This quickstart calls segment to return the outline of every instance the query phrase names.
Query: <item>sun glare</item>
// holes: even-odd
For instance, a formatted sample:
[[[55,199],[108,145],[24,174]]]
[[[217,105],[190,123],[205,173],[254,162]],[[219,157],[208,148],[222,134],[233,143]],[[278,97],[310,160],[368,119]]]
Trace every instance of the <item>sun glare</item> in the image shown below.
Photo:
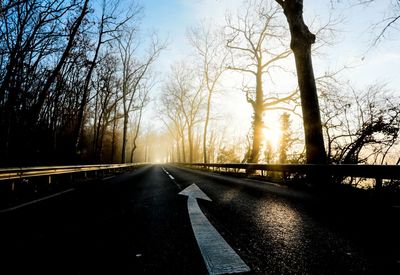
[[[275,128],[267,127],[269,128],[264,128],[263,131],[264,139],[269,142],[271,143],[274,148],[278,148],[279,146],[280,139],[281,135],[281,130],[280,132],[279,128]]]

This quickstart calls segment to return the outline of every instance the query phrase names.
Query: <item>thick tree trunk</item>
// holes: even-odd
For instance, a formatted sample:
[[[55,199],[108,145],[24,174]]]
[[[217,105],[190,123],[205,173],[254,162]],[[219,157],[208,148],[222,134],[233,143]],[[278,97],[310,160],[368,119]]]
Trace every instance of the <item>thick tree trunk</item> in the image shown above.
[[[326,163],[326,155],[324,145],[318,99],[316,87],[313,73],[310,50],[306,53],[298,52],[294,52],[298,77],[299,85],[301,93],[301,97],[303,117],[303,121],[305,133],[306,153],[307,163]]]
[[[326,163],[326,156],[322,132],[322,127],[317,92],[313,70],[311,52],[311,46],[315,41],[315,35],[310,32],[303,19],[303,0],[275,0],[282,6],[289,25],[291,36],[291,48],[294,54],[295,60],[303,114],[303,120],[305,135],[306,155],[307,163],[318,164]]]
[[[253,128],[253,139],[252,150],[250,156],[249,162],[252,163],[258,163],[260,150],[261,145],[262,141],[262,129],[263,125],[262,116],[262,112],[258,111],[254,111]]]
[[[262,75],[261,60],[259,60],[259,64],[256,77],[256,100],[252,103],[254,112],[253,115],[254,116],[253,121],[253,141],[252,148],[249,161],[251,163],[258,163],[259,159],[261,145],[263,136],[262,133],[263,125],[263,113],[264,105],[263,107],[264,102],[262,82]]]

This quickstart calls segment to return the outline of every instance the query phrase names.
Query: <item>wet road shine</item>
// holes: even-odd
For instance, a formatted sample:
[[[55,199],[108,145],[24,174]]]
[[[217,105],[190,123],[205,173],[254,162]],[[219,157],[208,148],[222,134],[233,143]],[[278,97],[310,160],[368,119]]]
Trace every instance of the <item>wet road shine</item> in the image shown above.
[[[346,202],[341,198],[327,199],[301,191],[268,183],[191,170],[167,165],[152,165],[110,179],[86,184],[70,192],[0,214],[1,274],[218,274],[241,272],[245,274],[400,274],[398,209],[387,210],[357,203]],[[226,256],[228,264],[220,263],[221,255]],[[187,196],[177,195],[181,192]]]

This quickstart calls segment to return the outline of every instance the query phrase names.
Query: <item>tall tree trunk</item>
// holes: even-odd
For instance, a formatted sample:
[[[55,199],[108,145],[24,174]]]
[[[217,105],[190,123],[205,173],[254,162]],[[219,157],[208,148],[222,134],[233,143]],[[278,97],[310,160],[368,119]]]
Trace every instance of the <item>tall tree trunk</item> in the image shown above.
[[[117,111],[117,104],[115,104],[114,111],[113,127],[112,134],[111,152],[111,162],[113,163],[115,158],[116,146],[116,139],[117,117],[116,119]]]
[[[185,144],[184,137],[184,133],[182,130],[181,135],[181,139],[182,155],[182,159],[185,164],[186,161],[186,155]]]
[[[97,143],[98,145],[98,155],[100,162],[103,162],[104,153],[103,151],[104,143],[104,139],[109,123],[109,122],[103,120],[103,122],[100,128],[99,129],[99,135]],[[113,137],[111,138],[114,138],[114,128],[113,131]],[[109,116],[107,116],[107,121],[109,118]]]
[[[176,151],[177,161],[180,162],[181,162],[180,148],[179,141],[178,139],[176,142]]]
[[[193,139],[192,126],[189,126],[188,124],[188,135],[189,151],[189,163],[192,163],[193,161]]]
[[[133,147],[132,147],[130,159],[131,163],[133,163],[133,157],[134,153],[137,148],[137,144],[136,142],[139,135],[140,128],[142,116],[142,114],[144,106],[142,105],[140,108],[139,112],[139,116],[137,125],[135,133],[133,139]]]
[[[263,118],[264,102],[262,82],[262,73],[261,60],[258,61],[259,65],[257,69],[256,80],[256,100],[252,104],[254,112],[253,125],[253,139],[252,150],[250,156],[249,163],[258,163],[260,151],[262,140]]]
[[[95,157],[98,157],[101,152],[99,151],[101,150],[99,145],[100,137],[102,136],[102,132],[104,132],[104,128],[103,117],[102,112],[101,112],[98,119],[97,126],[95,123],[94,127],[95,131],[94,140],[94,149]]]
[[[145,150],[144,154],[145,152],[144,161],[145,162],[147,163],[148,161],[148,145],[146,144]]]
[[[101,46],[103,42],[103,37],[104,31],[103,33],[104,23],[104,13],[102,16],[97,44],[95,51],[95,53],[90,65],[89,70],[85,79],[83,91],[82,98],[80,106],[78,113],[77,126],[75,134],[75,147],[76,153],[79,149],[81,138],[83,133],[84,115],[88,99],[89,93],[89,87],[93,72],[96,65],[97,60]]]
[[[317,92],[313,70],[311,52],[311,46],[315,41],[315,35],[310,32],[303,18],[303,0],[275,0],[282,6],[289,25],[291,36],[291,48],[294,54],[295,60],[302,107],[305,136],[306,155],[307,163],[316,164],[322,164],[326,163],[326,154],[324,146],[320,113]]]
[[[207,134],[209,121],[211,104],[211,100],[212,92],[210,90],[208,91],[207,106],[206,115],[204,128],[203,139],[203,159],[204,163],[208,163],[207,152]]]
[[[1,117],[0,123],[5,123],[1,125],[3,129],[0,133],[0,146],[4,146],[2,150],[0,148],[0,154],[3,150],[4,158],[9,159],[12,140],[13,134],[13,125],[15,128],[15,107],[17,100],[17,96],[18,90],[11,84],[15,83],[15,79],[17,72],[17,67],[21,65],[21,60],[22,60],[20,51],[22,46],[23,40],[24,29],[27,21],[27,17],[26,15],[20,27],[21,29],[18,33],[15,43],[14,47],[9,55],[9,59],[6,68],[5,73],[0,86],[0,99],[5,102],[4,111],[0,113]]]
[[[73,24],[70,33],[68,37],[68,42],[66,47],[57,65],[45,83],[43,88],[39,94],[37,102],[32,106],[31,125],[35,125],[37,121],[44,103],[48,96],[50,89],[56,78],[60,72],[62,67],[67,60],[73,47],[75,42],[75,38],[82,23],[84,18],[88,12],[88,6],[89,0],[85,0],[82,10],[80,14]]]
[[[125,112],[123,122],[123,132],[122,141],[121,158],[121,163],[125,163],[126,159],[126,152],[127,136],[127,132],[128,126],[129,116],[127,112]]]

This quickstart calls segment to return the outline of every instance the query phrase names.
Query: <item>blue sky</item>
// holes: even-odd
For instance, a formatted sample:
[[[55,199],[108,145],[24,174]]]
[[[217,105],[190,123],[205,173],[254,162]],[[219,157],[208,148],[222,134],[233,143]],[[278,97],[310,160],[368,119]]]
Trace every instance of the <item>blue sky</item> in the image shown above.
[[[352,69],[346,71],[345,76],[355,88],[362,89],[369,85],[377,83],[388,83],[387,87],[400,95],[400,77],[399,73],[400,63],[400,31],[390,33],[389,37],[374,47],[371,47],[371,41],[375,38],[379,28],[375,30],[370,26],[379,21],[387,14],[390,0],[377,0],[374,5],[366,7],[349,7],[349,1],[340,1],[333,10],[330,4],[332,0],[304,0],[304,16],[307,24],[314,20],[322,24],[331,16],[335,18],[340,18],[341,22],[337,26],[338,31],[335,45],[325,48],[322,55],[314,56],[314,68],[317,75],[329,70],[334,70],[344,66],[352,66]],[[235,14],[243,0],[140,0],[139,2],[144,8],[144,16],[142,24],[142,30],[157,30],[161,37],[169,40],[169,47],[161,56],[157,68],[162,79],[172,63],[183,59],[190,53],[190,47],[185,37],[187,29],[202,20],[211,20],[216,24],[223,24],[225,20],[225,15],[228,9]],[[225,113],[221,114],[227,121],[247,121],[250,128],[251,109],[241,92],[236,92],[229,95],[229,102],[224,100],[224,108]],[[243,123],[231,131],[243,131]],[[158,88],[153,91],[153,98],[157,98]],[[239,105],[241,112],[237,109]]]
[[[322,59],[315,58],[315,64],[316,70],[324,70],[345,65],[357,66],[352,71],[355,85],[362,86],[372,81],[389,82],[389,86],[399,87],[400,83],[397,71],[400,66],[400,38],[399,33],[392,32],[390,37],[371,49],[371,43],[378,30],[374,31],[371,25],[381,20],[388,11],[390,0],[378,0],[374,5],[366,7],[350,7],[342,1],[331,10],[330,0],[317,1],[304,0],[304,10],[306,21],[310,21],[315,18],[324,23],[331,13],[334,18],[342,18],[343,22],[338,25],[338,43],[330,48],[325,49],[325,54]],[[242,1],[238,0],[142,0],[138,2],[144,7],[144,16],[142,28],[147,29],[157,30],[161,36],[168,39],[170,43],[168,50],[160,57],[161,68],[168,69],[170,63],[185,57],[189,53],[188,46],[185,36],[186,29],[203,19],[223,24],[226,10],[236,11]]]

